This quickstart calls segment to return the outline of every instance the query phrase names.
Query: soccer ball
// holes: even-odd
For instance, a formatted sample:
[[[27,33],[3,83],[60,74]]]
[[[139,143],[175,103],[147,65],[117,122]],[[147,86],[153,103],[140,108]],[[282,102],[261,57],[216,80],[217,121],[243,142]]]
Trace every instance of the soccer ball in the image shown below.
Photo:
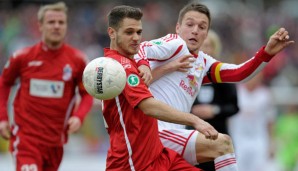
[[[114,59],[107,57],[99,57],[95,59],[94,59],[88,63],[84,70],[83,75],[83,84],[87,92],[94,97],[101,100],[106,100],[111,99],[119,95],[123,90],[126,84],[126,74],[125,70],[121,64],[117,61]]]

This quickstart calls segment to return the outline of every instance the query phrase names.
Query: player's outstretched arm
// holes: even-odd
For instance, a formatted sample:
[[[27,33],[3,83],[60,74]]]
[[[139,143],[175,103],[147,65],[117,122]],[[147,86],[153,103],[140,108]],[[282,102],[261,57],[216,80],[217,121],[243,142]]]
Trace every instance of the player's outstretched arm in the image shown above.
[[[7,109],[7,104],[10,92],[10,86],[7,86],[3,83],[2,76],[0,76],[0,136],[7,140],[9,139],[11,134],[10,129],[10,128]]]
[[[281,51],[282,50],[289,45],[294,43],[294,41],[289,39],[291,38],[290,37],[288,32],[285,28],[281,28],[278,30],[270,37],[264,50],[270,55],[275,55]]]
[[[217,139],[218,135],[218,133],[214,128],[213,126],[196,116],[192,114],[179,111],[162,102],[155,99],[151,97],[141,101],[138,106],[145,114],[160,120],[179,124],[188,125],[193,127],[197,130],[203,134],[204,134],[207,139]]]

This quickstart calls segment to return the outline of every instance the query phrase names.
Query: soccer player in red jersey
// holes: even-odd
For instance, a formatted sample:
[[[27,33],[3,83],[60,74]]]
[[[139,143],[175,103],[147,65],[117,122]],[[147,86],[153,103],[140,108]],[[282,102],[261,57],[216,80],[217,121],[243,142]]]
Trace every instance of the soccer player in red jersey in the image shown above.
[[[0,103],[1,107],[0,112],[0,135],[5,138],[10,140],[10,150],[15,160],[17,171],[57,171],[61,162],[63,155],[63,145],[67,142],[68,134],[75,132],[80,128],[85,117],[92,105],[93,99],[85,90],[82,83],[82,74],[87,62],[87,58],[83,53],[67,44],[63,42],[67,31],[67,6],[62,2],[42,6],[38,12],[39,27],[41,32],[41,41],[33,46],[22,49],[14,53],[5,66],[0,81]],[[9,90],[19,80],[19,86],[14,103],[14,119],[10,129],[9,128],[7,109],[7,105]],[[77,90],[81,97],[81,100],[76,111],[74,108],[77,98]]]
[[[128,6],[117,6],[111,10],[108,16],[109,25],[108,28],[108,33],[111,40],[110,44],[110,48],[106,48],[104,52],[104,56],[112,58],[122,64],[125,69],[127,76],[127,81],[126,86],[121,94],[113,99],[102,101],[103,113],[106,128],[110,137],[110,147],[108,151],[106,165],[106,170],[121,171],[132,170],[143,171],[141,170],[152,171],[156,171],[181,170],[185,171],[192,170],[200,170],[187,162],[177,153],[163,146],[158,134],[157,119],[187,125],[192,125],[203,134],[211,139],[216,139],[218,132],[209,124],[195,116],[188,113],[181,112],[169,106],[164,103],[153,98],[145,83],[139,75],[138,69],[133,57],[138,52],[142,34],[142,26],[141,19],[143,14],[140,9]]]

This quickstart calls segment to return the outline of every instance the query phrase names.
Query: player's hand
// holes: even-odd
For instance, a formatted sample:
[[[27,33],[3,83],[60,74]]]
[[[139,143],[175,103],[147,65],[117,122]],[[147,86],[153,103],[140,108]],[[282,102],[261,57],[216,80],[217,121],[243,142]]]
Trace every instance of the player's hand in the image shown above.
[[[291,41],[290,38],[288,31],[284,28],[281,28],[272,35],[271,36],[265,48],[265,51],[270,55],[275,55],[289,45],[294,43],[294,41]]]
[[[170,66],[171,64],[170,68],[172,68],[176,71],[185,72],[187,72],[189,68],[192,68],[192,65],[191,64],[195,61],[195,57],[194,59],[193,55],[189,54],[190,55],[185,55],[169,63]]]
[[[10,129],[9,122],[7,121],[0,121],[0,136],[7,140],[9,139],[11,134]]]
[[[206,139],[216,140],[218,137],[218,131],[211,125],[207,122],[199,118],[198,117],[198,122],[196,122],[196,123],[193,127],[197,130],[204,135],[205,135]]]
[[[78,131],[81,126],[81,121],[77,116],[73,116],[69,118],[68,123],[68,134],[70,134]]]
[[[151,70],[148,66],[144,65],[140,65],[138,68],[139,72],[139,74],[147,86],[149,86],[152,80],[152,75]]]

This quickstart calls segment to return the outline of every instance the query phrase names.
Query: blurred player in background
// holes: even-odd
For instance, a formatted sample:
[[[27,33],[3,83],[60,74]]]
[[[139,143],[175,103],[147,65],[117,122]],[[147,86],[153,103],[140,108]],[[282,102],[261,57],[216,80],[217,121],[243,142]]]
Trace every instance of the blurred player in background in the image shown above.
[[[61,162],[63,155],[63,145],[67,142],[68,134],[76,132],[80,128],[85,117],[92,105],[93,99],[85,90],[82,83],[82,74],[87,62],[86,56],[81,52],[65,43],[64,40],[67,30],[67,8],[64,2],[59,2],[54,4],[49,4],[41,7],[38,12],[38,16],[39,28],[41,32],[41,41],[33,46],[22,49],[14,53],[5,66],[0,81],[1,106],[0,117],[0,135],[6,139],[10,139],[10,150],[15,160],[17,171],[57,171]],[[7,105],[10,89],[19,80],[19,88],[14,103],[14,119],[11,128],[8,121]],[[77,90],[81,97],[79,105],[75,111],[73,110],[77,100]]]
[[[227,122],[230,117],[234,115],[239,111],[236,86],[235,84],[224,83],[222,84],[208,84],[202,86],[198,95],[196,98],[194,103],[192,107],[191,113],[198,116],[203,119],[209,123],[219,132],[224,134],[228,134],[228,127]],[[208,35],[204,41],[202,45],[200,50],[209,55],[216,58],[220,57],[222,46],[221,41],[217,33],[212,30],[208,30]],[[199,168],[210,171],[214,171],[215,170],[213,161],[209,162],[201,163],[198,166]]]
[[[271,36],[266,46],[261,48],[253,58],[239,65],[223,63],[204,53],[199,50],[207,35],[210,25],[210,13],[207,7],[198,3],[190,3],[180,10],[178,21],[176,27],[176,34],[169,34],[161,38],[144,42],[140,46],[140,51],[135,57],[136,62],[140,65],[146,65],[150,62],[154,82],[150,85],[150,89],[154,97],[184,112],[189,112],[202,84],[213,83],[240,82],[248,80],[252,77],[268,63],[273,56],[289,45],[295,42],[289,40],[288,30],[281,28]],[[207,139],[201,134],[194,130],[186,130],[185,125],[182,125],[159,121],[159,134],[164,146],[168,147],[176,151],[184,157],[189,163],[194,164],[201,163],[214,160],[216,171],[238,171],[235,157],[233,145],[230,137],[225,134],[219,134],[217,139],[213,141]]]
[[[144,82],[141,78],[134,59],[134,55],[138,52],[142,34],[142,24],[141,19],[143,14],[140,9],[128,6],[116,6],[110,12],[108,16],[108,34],[111,40],[109,48],[104,48],[104,55],[113,58],[123,65],[125,69],[127,77],[127,82],[126,86],[121,94],[113,99],[102,101],[103,114],[106,128],[110,137],[110,147],[108,151],[106,165],[106,170],[120,171],[129,170],[181,170],[185,171],[192,170],[200,170],[190,164],[174,151],[163,146],[159,138],[158,133],[157,119],[182,124],[189,125],[200,131],[206,136],[211,139],[216,139],[218,133],[211,125],[191,114],[178,111],[162,102],[158,101],[154,98]]]
[[[274,150],[273,128],[276,118],[277,114],[277,110],[275,106],[274,107],[273,97],[268,87],[264,85],[263,78],[263,73],[261,72],[253,78],[246,83],[237,85],[238,94],[240,111],[237,115],[234,116],[229,119],[229,131],[234,143],[237,159],[238,160],[239,170],[243,171],[260,170],[264,171],[268,171],[266,164],[273,158]]]

